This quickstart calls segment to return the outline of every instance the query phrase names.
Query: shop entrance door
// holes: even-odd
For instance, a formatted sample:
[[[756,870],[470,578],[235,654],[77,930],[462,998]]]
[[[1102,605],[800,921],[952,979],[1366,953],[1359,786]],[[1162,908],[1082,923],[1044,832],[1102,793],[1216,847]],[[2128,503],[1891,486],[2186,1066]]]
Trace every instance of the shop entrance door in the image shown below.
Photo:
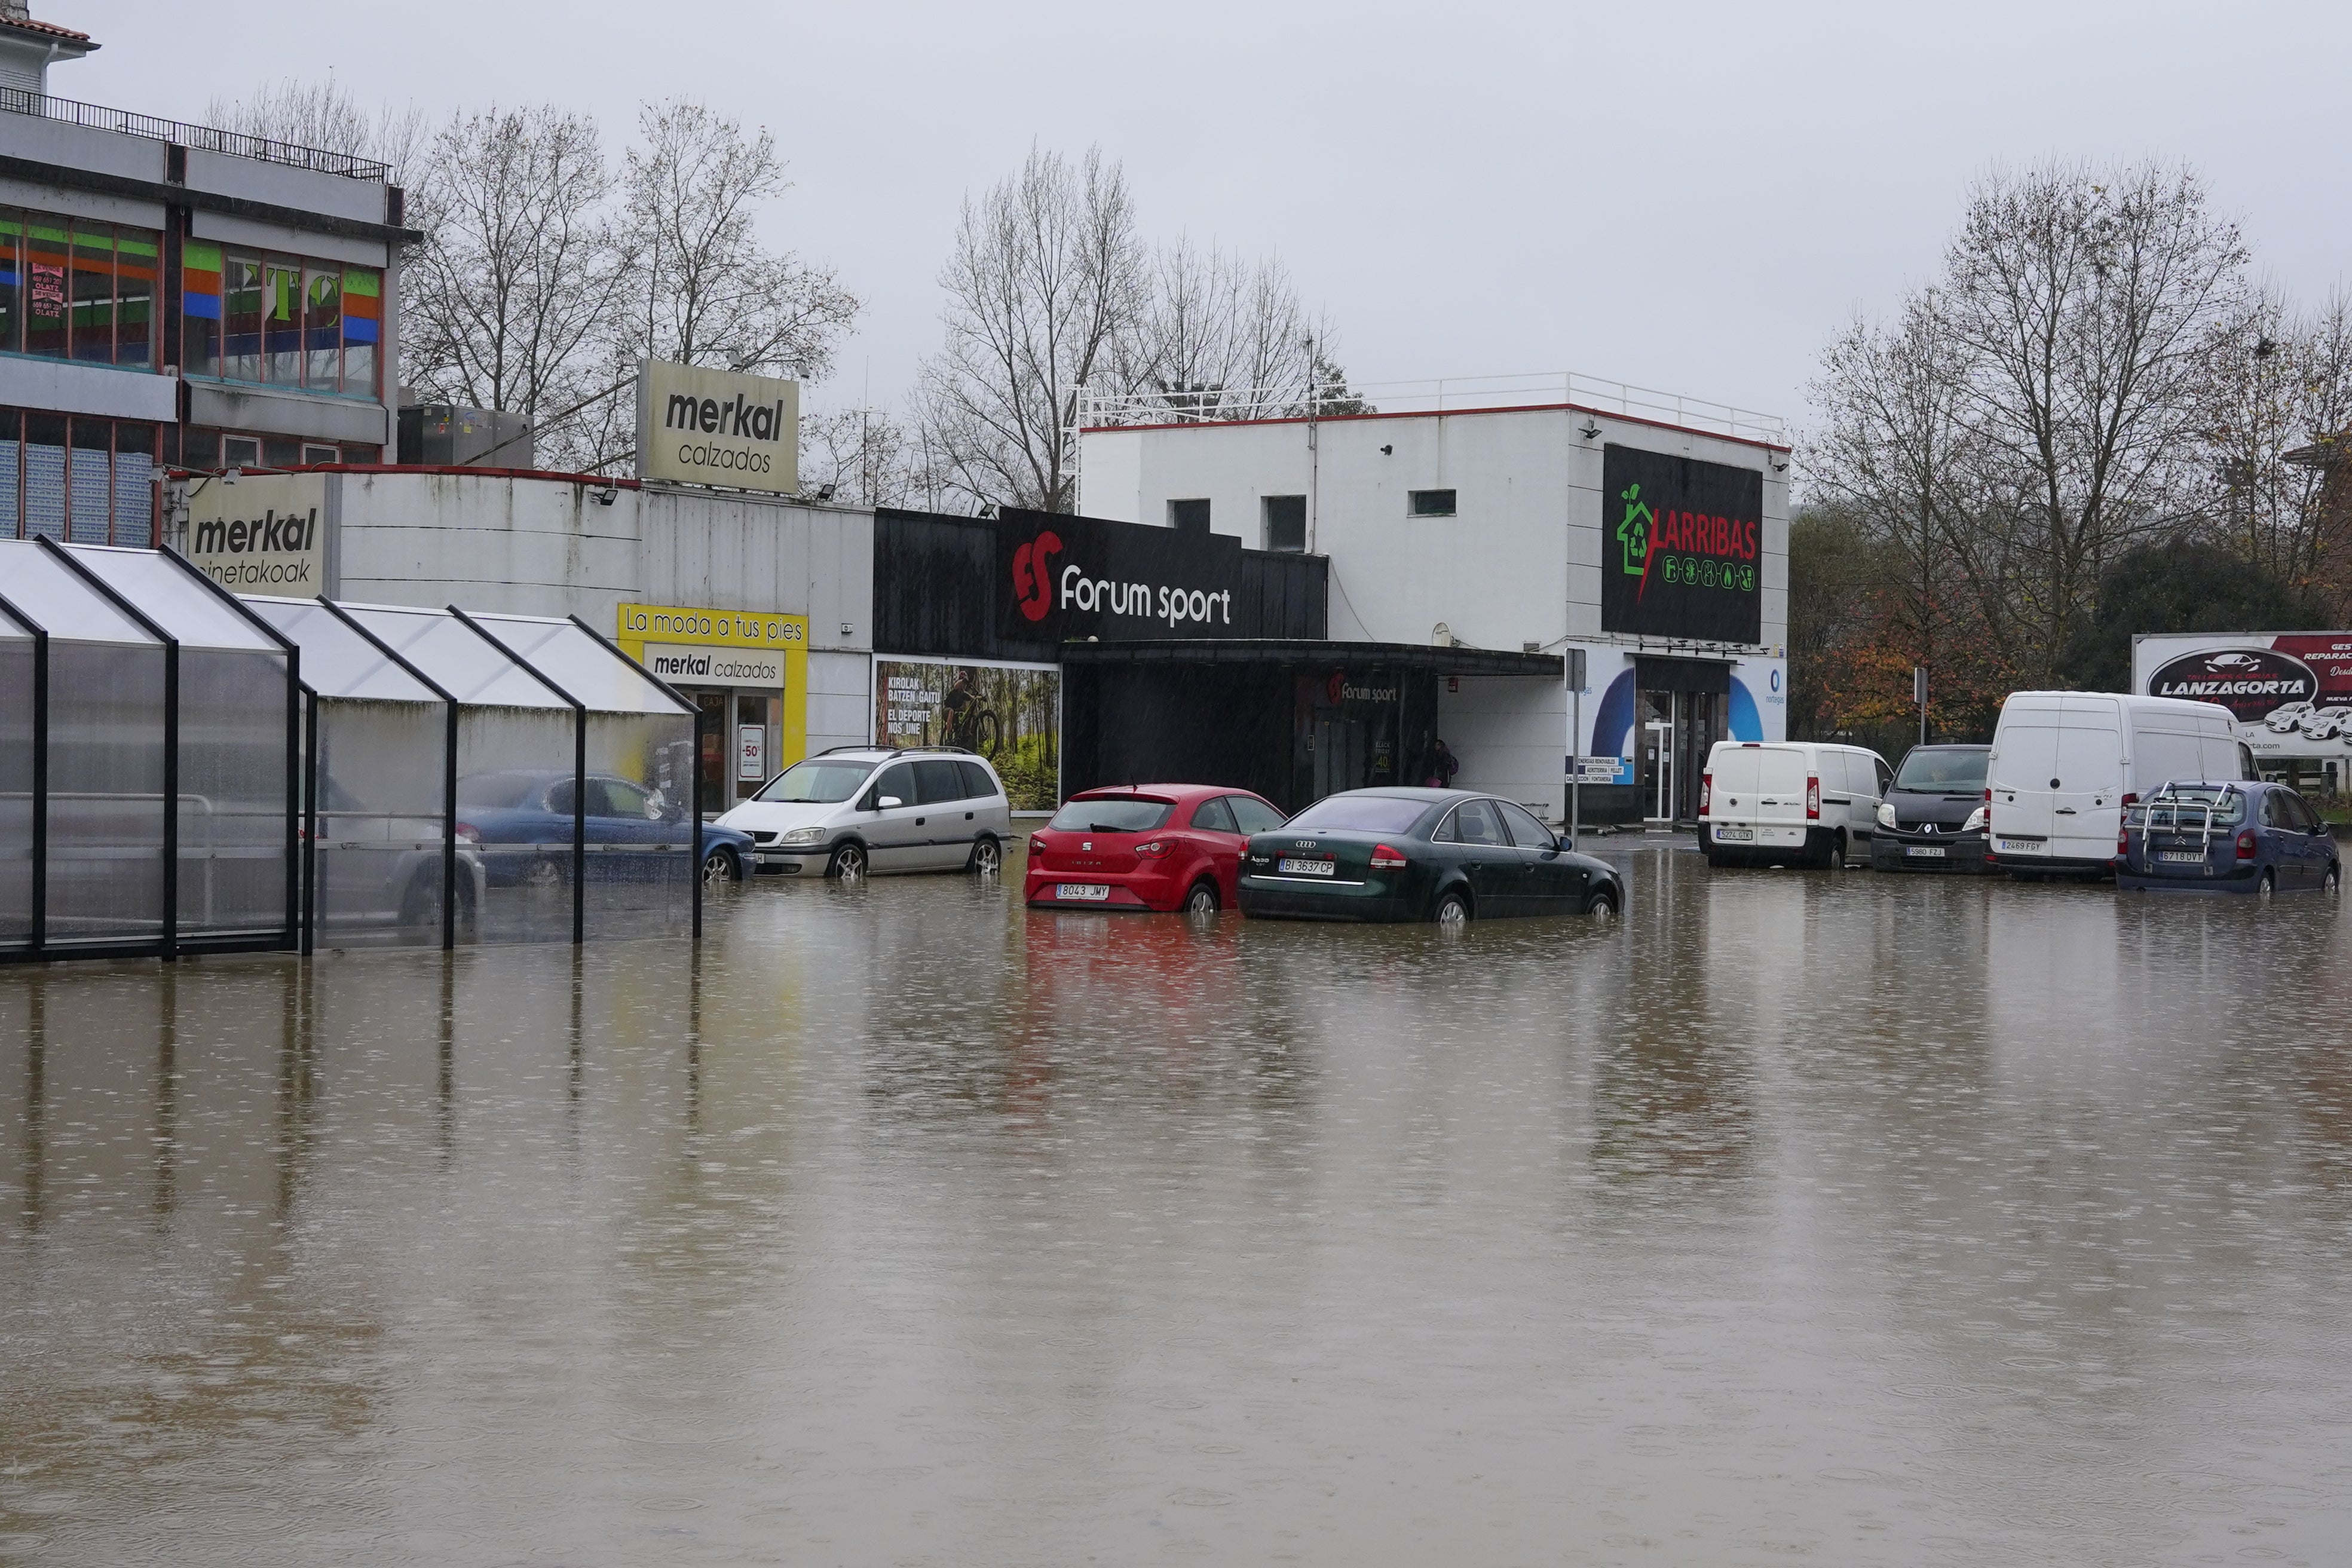
[[[1675,724],[1670,719],[1650,719],[1644,721],[1643,796],[1645,819],[1655,822],[1672,822],[1675,805]],[[1671,694],[1664,694],[1671,704]]]

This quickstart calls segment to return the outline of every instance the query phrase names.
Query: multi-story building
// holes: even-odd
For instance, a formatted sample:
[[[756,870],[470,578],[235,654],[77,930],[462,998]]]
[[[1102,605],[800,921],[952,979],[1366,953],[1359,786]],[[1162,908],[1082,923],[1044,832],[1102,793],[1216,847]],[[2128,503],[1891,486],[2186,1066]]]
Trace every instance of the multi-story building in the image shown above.
[[[100,47],[86,35],[30,18],[21,0],[0,0],[0,536],[147,544],[160,533],[160,471],[382,461],[394,438],[399,247],[420,237],[403,226],[402,196],[383,163],[50,96],[47,71]]]

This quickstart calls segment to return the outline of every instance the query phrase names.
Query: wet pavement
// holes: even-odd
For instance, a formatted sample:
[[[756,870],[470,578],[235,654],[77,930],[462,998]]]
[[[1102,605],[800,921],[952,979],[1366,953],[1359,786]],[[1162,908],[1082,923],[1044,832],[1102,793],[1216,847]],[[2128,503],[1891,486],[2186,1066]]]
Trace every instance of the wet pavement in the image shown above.
[[[674,943],[0,972],[0,1563],[2333,1563],[2352,1542],[2352,925],[2333,903],[2168,900],[2091,888],[1706,868],[1696,855],[1620,839],[1634,897],[1627,919],[1371,930],[1024,912],[1013,877],[728,889],[699,957]]]

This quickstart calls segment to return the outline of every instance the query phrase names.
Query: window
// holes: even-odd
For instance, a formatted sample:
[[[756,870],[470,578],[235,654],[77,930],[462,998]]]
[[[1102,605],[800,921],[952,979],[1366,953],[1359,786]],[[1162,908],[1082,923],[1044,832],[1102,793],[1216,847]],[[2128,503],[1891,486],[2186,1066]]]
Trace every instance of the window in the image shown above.
[[[1456,515],[1456,491],[1453,489],[1415,490],[1408,491],[1409,514],[1415,517],[1442,517]]]
[[[881,774],[868,798],[877,807],[883,797],[893,797],[905,805],[913,805],[917,799],[913,769],[910,764],[898,763],[887,768]]]
[[[339,463],[341,459],[341,450],[333,446],[312,445],[306,443],[301,449],[301,466],[306,467]]]
[[[2263,826],[2280,830],[2293,829],[2295,825],[2284,792],[2273,791],[2263,795],[2261,810],[2261,823]]]
[[[156,269],[160,237],[152,230],[0,209],[0,352],[152,369]]]
[[[814,804],[833,804],[848,801],[873,770],[873,763],[845,760],[814,759],[796,763],[761,790],[756,798],[763,801]]]
[[[1001,792],[986,768],[981,763],[966,761],[956,764],[962,773],[964,783],[964,798],[976,799],[994,799]]]
[[[295,387],[324,395],[373,398],[378,394],[382,308],[382,274],[377,269],[251,253],[192,240],[182,250],[183,369],[188,375]]]
[[[23,246],[26,299],[24,353],[49,358],[66,358],[68,340],[68,239],[63,221],[30,216],[26,223]]]
[[[1050,830],[1086,832],[1150,832],[1163,826],[1173,810],[1171,802],[1150,797],[1081,797],[1067,802],[1047,824]]]
[[[658,812],[652,808],[650,795],[639,785],[618,779],[591,779],[590,784],[590,815],[635,820],[658,819]]]
[[[1328,797],[1311,805],[1286,825],[1300,832],[1330,831],[1360,831],[1374,833],[1407,833],[1430,810],[1427,801],[1416,798],[1352,794]]]
[[[1230,834],[1239,832],[1231,811],[1224,799],[1221,797],[1203,802],[1194,810],[1190,826],[1197,830]]]
[[[1206,499],[1171,500],[1168,503],[1169,525],[1180,531],[1206,534],[1210,530],[1211,502]]]
[[[960,801],[966,798],[964,780],[961,769],[955,760],[923,760],[913,764],[918,793],[916,799],[917,805],[930,805]]]
[[[1507,842],[1500,824],[1488,803],[1484,801],[1469,801],[1457,807],[1435,837],[1440,841],[1486,847],[1503,847]]]
[[[95,417],[0,408],[0,538],[44,536],[74,542],[145,547],[153,542],[157,499],[153,479],[159,459],[157,426]]]
[[[1555,836],[1528,812],[1512,803],[1496,803],[1513,843],[1518,847],[1549,851],[1557,847]]]
[[[1263,548],[1270,552],[1302,553],[1306,551],[1306,498],[1302,496],[1266,496],[1262,500],[1264,541]]]
[[[1272,831],[1284,826],[1287,819],[1278,811],[1263,802],[1248,796],[1225,797],[1234,813],[1240,833],[1250,834]]]

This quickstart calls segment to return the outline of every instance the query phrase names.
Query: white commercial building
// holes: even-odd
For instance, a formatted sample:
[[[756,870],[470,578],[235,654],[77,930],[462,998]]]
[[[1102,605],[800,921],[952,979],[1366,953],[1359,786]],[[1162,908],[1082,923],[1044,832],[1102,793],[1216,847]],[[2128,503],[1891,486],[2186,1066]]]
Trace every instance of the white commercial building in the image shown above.
[[[1438,691],[1438,733],[1463,765],[1456,782],[1561,811],[1570,760],[1581,771],[1584,816],[1594,820],[1689,820],[1707,747],[1719,739],[1781,740],[1785,733],[1789,445],[1780,419],[1570,374],[1366,390],[1370,403],[1301,405],[1222,396],[1209,416],[1160,399],[1095,400],[1081,416],[1079,511],[1090,516],[1234,535],[1252,547],[1328,556],[1330,638],[1586,655],[1586,679],[1575,693],[1533,676],[1447,676]]]

